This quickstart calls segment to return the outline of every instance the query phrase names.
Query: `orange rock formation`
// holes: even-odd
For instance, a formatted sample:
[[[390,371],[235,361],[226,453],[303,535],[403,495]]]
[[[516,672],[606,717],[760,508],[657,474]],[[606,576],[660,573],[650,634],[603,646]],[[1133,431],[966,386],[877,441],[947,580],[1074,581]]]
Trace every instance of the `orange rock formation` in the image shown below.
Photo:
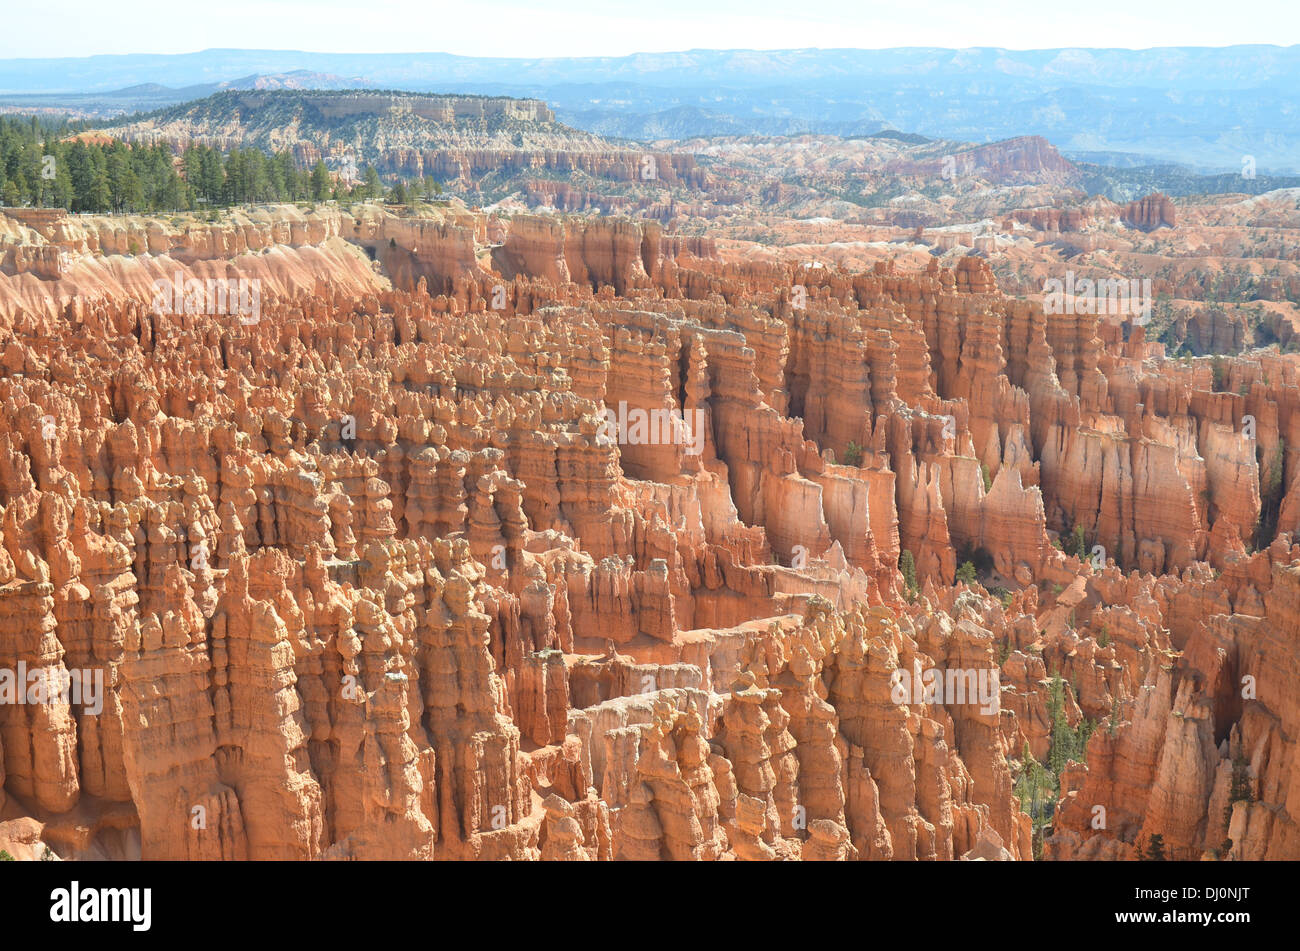
[[[22,859],[46,842],[64,858],[1032,859],[1035,833],[1013,790],[1026,753],[1048,756],[1051,674],[1064,678],[1067,721],[1097,720],[1084,763],[1068,765],[1044,858],[1124,858],[1157,831],[1174,857],[1300,857],[1300,774],[1295,767],[1300,621],[1297,358],[1265,353],[1228,361],[1228,392],[1216,391],[1209,366],[1165,361],[1141,331],[1000,296],[984,260],[908,272],[883,263],[865,272],[719,260],[711,242],[631,221],[447,214],[437,219],[397,218],[371,208],[306,215],[274,208],[184,230],[157,222],[68,219],[6,224],[9,267],[0,276],[0,670],[101,672],[103,696],[0,703],[0,844]],[[157,313],[151,282],[175,271],[261,280],[261,314]],[[943,689],[898,697],[899,675],[936,669]],[[949,688],[966,676],[993,691],[980,701]],[[955,578],[969,557],[981,583]],[[614,439],[605,409],[625,415]]]

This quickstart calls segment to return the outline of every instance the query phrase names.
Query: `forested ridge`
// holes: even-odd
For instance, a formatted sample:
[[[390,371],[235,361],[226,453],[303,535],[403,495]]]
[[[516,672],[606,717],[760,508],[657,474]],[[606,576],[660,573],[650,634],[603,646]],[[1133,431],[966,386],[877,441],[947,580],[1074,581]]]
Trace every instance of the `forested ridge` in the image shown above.
[[[386,187],[375,170],[367,166],[359,184],[339,184],[320,160],[310,170],[299,168],[288,150],[271,155],[254,148],[235,149],[224,155],[215,147],[193,145],[178,156],[166,145],[127,144],[119,140],[99,141],[83,129],[65,122],[43,122],[34,117],[0,117],[0,203],[6,206],[65,208],[73,212],[128,213],[175,211],[258,202],[381,198],[404,202],[415,197],[436,195],[441,189],[431,178]]]

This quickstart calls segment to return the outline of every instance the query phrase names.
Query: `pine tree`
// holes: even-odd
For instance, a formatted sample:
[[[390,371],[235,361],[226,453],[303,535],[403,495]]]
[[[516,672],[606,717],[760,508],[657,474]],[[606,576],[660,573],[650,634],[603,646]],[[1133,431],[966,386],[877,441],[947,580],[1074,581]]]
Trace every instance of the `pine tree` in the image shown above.
[[[1050,742],[1047,765],[1053,776],[1058,777],[1065,764],[1068,753],[1064,741],[1068,724],[1064,711],[1064,682],[1058,673],[1054,673],[1050,682],[1046,708],[1049,725],[1049,734]]]
[[[59,146],[57,152],[55,174],[55,178],[52,183],[52,205],[70,210],[73,198],[73,190],[72,181],[66,158],[67,146]]]
[[[90,169],[88,184],[87,202],[89,206],[87,210],[98,212],[107,212],[112,206],[112,200],[107,169],[107,161],[102,149],[90,149],[88,153]]]
[[[244,178],[243,173],[244,158],[240,150],[234,150],[226,157],[223,167],[223,181],[220,196],[221,204],[237,204],[245,200],[242,191]]]
[[[191,146],[183,154],[184,179],[197,194],[202,194],[202,154],[199,148]]]
[[[369,199],[379,197],[382,193],[383,187],[378,173],[373,166],[367,164],[364,174],[364,182],[359,189],[362,193],[362,197]]]
[[[1050,684],[1047,702],[1047,712],[1050,725],[1050,744],[1048,758],[1048,768],[1058,787],[1061,774],[1069,761],[1084,762],[1087,744],[1098,723],[1084,716],[1077,727],[1071,727],[1066,712],[1066,701],[1065,682],[1058,672],[1053,674]],[[1073,694],[1079,695],[1076,687]]]
[[[111,210],[120,212],[141,210],[144,203],[143,189],[132,165],[130,153],[123,143],[117,142],[109,149],[105,159],[105,173]]]
[[[224,183],[224,172],[219,152],[211,147],[201,147],[201,179],[199,191],[207,203],[214,204],[221,202],[221,194]]]
[[[325,200],[330,191],[331,181],[328,170],[322,160],[318,160],[312,170],[310,178],[310,195],[313,200]]]
[[[19,177],[24,186],[24,201],[38,207],[41,203],[42,167],[42,158],[41,151],[35,142],[27,144],[22,150],[19,161]]]
[[[294,201],[306,197],[305,187],[302,181],[302,177],[295,164],[291,153],[287,150],[283,150],[274,157],[274,164],[278,167],[280,179],[283,183],[283,192],[281,196],[283,200]]]
[[[1049,774],[1033,756],[1027,742],[1023,747],[1021,769],[1013,787],[1013,792],[1019,800],[1021,811],[1030,816],[1032,829],[1032,851],[1035,859],[1041,858],[1043,843],[1043,831],[1050,818],[1049,804],[1054,801],[1056,789]],[[1043,801],[1044,792],[1050,797],[1048,802]]]
[[[1249,761],[1242,747],[1239,743],[1237,752],[1232,761],[1231,779],[1228,804],[1225,808],[1223,825],[1225,834],[1229,828],[1235,803],[1241,801],[1249,802],[1254,800],[1253,788],[1249,770]]]
[[[1149,837],[1145,857],[1147,861],[1165,861],[1166,857],[1164,851],[1163,837],[1161,833],[1152,833]]]
[[[265,184],[266,200],[277,201],[284,201],[287,194],[282,165],[272,157],[264,163]]]
[[[914,595],[918,590],[918,586],[914,556],[909,550],[903,550],[899,562],[899,568],[904,580],[905,592],[910,596]]]

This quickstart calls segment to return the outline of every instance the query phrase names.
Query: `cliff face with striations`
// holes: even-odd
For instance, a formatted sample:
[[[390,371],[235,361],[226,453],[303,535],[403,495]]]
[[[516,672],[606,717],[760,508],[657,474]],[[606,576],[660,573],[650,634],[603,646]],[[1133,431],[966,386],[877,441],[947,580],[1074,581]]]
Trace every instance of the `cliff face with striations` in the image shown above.
[[[484,178],[542,184],[555,176],[581,175],[608,182],[650,181],[667,186],[701,187],[707,178],[692,155],[652,152],[619,144],[557,122],[553,111],[541,100],[466,95],[314,90],[234,90],[164,109],[108,128],[102,134],[133,143],[165,144],[178,151],[199,143],[223,150],[252,147],[272,152],[289,151],[300,166],[309,168],[322,159],[333,168],[370,164],[383,175],[430,176],[472,189]]]
[[[1083,208],[1032,208],[1013,211],[1004,222],[1004,228],[1011,229],[1016,222],[1028,224],[1035,230],[1047,232],[1080,232],[1108,218],[1117,218],[1129,227],[1148,232],[1161,227],[1174,228],[1177,222],[1177,213],[1171,198],[1158,192],[1121,205],[1100,197],[1091,198]]]
[[[1295,447],[1300,446],[1297,358],[1267,352],[1227,361],[1222,389],[1208,364],[1166,362],[1097,317],[1057,314],[998,294],[986,261],[860,271],[724,261],[711,241],[628,220],[487,216],[457,207],[424,219],[331,207],[314,214],[271,208],[187,228],[144,219],[6,219],[7,265],[0,278],[0,672],[29,671],[56,685],[73,672],[103,689],[0,703],[0,846],[25,859],[47,844],[63,857],[802,860],[1126,858],[1157,832],[1175,857],[1292,858],[1300,856],[1294,759],[1300,582]],[[151,282],[175,271],[260,281],[260,313],[158,312]],[[1060,770],[1058,808],[1047,840],[1022,805],[1029,758],[1051,763],[1063,724],[1084,738]]]

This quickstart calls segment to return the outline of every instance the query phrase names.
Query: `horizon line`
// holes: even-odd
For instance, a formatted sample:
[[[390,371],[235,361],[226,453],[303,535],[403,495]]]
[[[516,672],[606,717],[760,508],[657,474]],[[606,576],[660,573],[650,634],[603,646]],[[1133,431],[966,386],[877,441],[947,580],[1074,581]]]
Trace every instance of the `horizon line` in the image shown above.
[[[209,47],[181,52],[159,52],[95,53],[71,56],[0,57],[0,62],[26,62],[138,57],[172,58],[213,53],[269,53],[334,56],[443,56],[475,60],[522,60],[526,61],[593,60],[617,60],[643,56],[685,55],[695,53],[805,53],[922,51],[969,52],[1043,53],[1072,51],[1091,52],[1143,52],[1269,48],[1283,50],[1300,49],[1300,43],[1260,43],[1240,43],[1131,47],[1119,46],[1083,46],[1079,45],[1020,47],[998,46],[894,46],[864,47],[858,46],[804,47],[693,47],[685,49],[643,50],[618,55],[486,56],[438,50],[382,51],[315,50],[273,47]]]

